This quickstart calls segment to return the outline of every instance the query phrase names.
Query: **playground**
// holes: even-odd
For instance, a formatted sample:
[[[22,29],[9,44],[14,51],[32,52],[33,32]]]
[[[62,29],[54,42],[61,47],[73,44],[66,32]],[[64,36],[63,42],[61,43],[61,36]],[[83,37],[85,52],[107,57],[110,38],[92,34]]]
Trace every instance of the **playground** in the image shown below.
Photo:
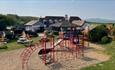
[[[39,37],[40,40],[37,39],[38,37],[36,39],[32,45],[29,45],[25,47],[27,48],[18,49],[10,51],[2,52],[0,55],[0,65],[2,70],[79,70],[84,67],[91,66],[89,65],[94,65],[95,67],[95,64],[109,60],[110,57],[107,55],[103,53],[104,50],[106,50],[99,45],[90,43],[89,43],[88,39],[88,35],[85,34],[83,30],[76,29],[75,27],[72,27],[66,30],[62,30],[66,27],[62,27],[64,28],[60,31],[59,32],[57,36],[55,36],[53,32],[48,33],[47,31],[44,31]],[[20,39],[26,39],[26,33],[23,33],[23,38]],[[71,26],[70,24],[67,28]],[[31,40],[30,37],[29,40]],[[4,64],[3,62],[4,60]],[[28,37],[27,38],[28,40]]]
[[[29,59],[28,64],[28,70],[79,70],[83,67],[85,67],[89,66],[93,64],[94,66],[97,62],[98,63],[109,60],[109,56],[105,54],[99,52],[101,52],[105,50],[104,48],[100,48],[100,46],[95,44],[91,44],[90,42],[90,45],[91,49],[87,49],[85,52],[85,57],[83,58],[79,58],[75,59],[73,58],[65,59],[64,55],[60,55],[60,53],[57,55],[61,57],[62,58],[57,60],[59,61],[52,64],[46,65],[44,65],[42,61],[38,56],[38,51],[40,50],[39,48],[33,53]],[[0,55],[0,70],[22,70],[22,64],[20,59],[20,55],[23,51],[25,49],[17,49],[17,50],[2,52]],[[92,49],[91,45],[92,46],[94,47]],[[66,56],[67,57],[68,57],[67,53]]]
[[[11,51],[2,52],[0,55],[0,65],[2,70],[79,70],[84,67],[90,66],[91,65],[95,65],[95,64],[109,60],[109,56],[105,54],[103,54],[103,51],[106,50],[98,45],[94,44],[88,42],[88,38],[82,33],[76,32],[78,33],[77,35],[75,31],[75,33],[71,31],[66,32],[64,33],[63,31],[58,33],[60,34],[55,38],[53,34],[54,33],[50,33],[48,37],[47,33],[47,32],[42,33],[40,37],[39,38],[41,39],[40,42],[34,42],[34,45],[31,45],[25,48],[19,49],[18,49]],[[47,37],[49,40],[47,43]],[[2,62],[3,60],[4,62],[4,63]]]
[[[58,31],[58,35],[56,36],[55,36],[53,31],[48,32],[46,31],[43,32],[39,37],[40,40],[34,41],[34,43],[27,45],[26,44],[26,48],[10,51],[4,52],[2,52],[0,57],[1,61],[0,62],[1,66],[1,70],[3,68],[5,70],[79,70],[84,67],[91,66],[89,65],[94,65],[95,67],[95,64],[109,60],[109,56],[103,53],[103,52],[105,49],[96,44],[89,43],[88,37],[88,33],[86,34],[84,30],[86,29],[80,29],[74,25],[68,23],[64,23],[60,25],[61,26],[56,28],[60,28],[60,31]],[[32,40],[24,31],[23,36],[17,41],[20,43],[25,43],[30,41]],[[4,62],[3,64],[2,62],[3,60]],[[89,29],[88,27],[87,31]]]
[[[42,36],[41,35],[41,39],[40,43],[37,43],[32,46],[28,47],[22,51],[21,55],[19,56],[21,59],[21,66],[22,70],[78,70],[83,67],[84,67],[101,62],[108,60],[109,58],[108,56],[103,54],[98,51],[102,50],[100,51],[104,50],[101,48],[101,49],[96,46],[96,48],[94,44],[93,45],[88,42],[88,38],[84,33],[80,33],[80,31],[78,30],[71,29],[70,31],[64,32],[59,32],[59,34],[58,39],[55,40],[53,33],[50,33],[49,38],[49,42],[47,42],[47,37],[48,39],[47,32],[44,32]],[[90,47],[91,44],[94,47]]]

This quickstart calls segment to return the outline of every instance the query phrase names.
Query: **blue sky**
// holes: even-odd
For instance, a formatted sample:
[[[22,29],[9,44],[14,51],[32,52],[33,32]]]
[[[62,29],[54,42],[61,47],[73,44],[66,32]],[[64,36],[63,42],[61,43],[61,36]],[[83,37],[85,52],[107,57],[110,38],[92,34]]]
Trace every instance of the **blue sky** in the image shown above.
[[[65,16],[63,15],[68,14],[70,16],[79,16],[84,19],[89,18],[98,18],[111,19],[115,20],[115,0],[0,0],[0,13],[3,14],[17,14],[23,16],[45,16],[50,15],[61,16]]]

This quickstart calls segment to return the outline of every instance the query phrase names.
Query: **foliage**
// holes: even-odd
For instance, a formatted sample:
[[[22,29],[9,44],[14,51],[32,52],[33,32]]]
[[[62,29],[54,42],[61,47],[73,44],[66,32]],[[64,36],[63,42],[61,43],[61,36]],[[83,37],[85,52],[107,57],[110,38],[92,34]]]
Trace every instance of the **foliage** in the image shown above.
[[[109,55],[110,55],[111,59],[110,57],[110,60],[96,64],[88,67],[83,68],[80,70],[115,70],[115,41],[110,42],[112,43],[102,44],[102,46],[107,49],[103,52],[106,53]],[[114,27],[115,29],[115,25],[114,23],[113,34],[112,34],[114,37],[115,39],[115,32]],[[107,36],[105,36],[101,39],[106,39],[107,40],[108,39]],[[98,38],[98,37],[97,36],[97,38]]]
[[[14,35],[12,32],[7,31],[5,32],[6,34],[6,38],[12,40],[10,39],[14,39],[15,36]]]
[[[37,17],[25,16],[20,16],[20,20],[22,21],[22,24],[24,24],[32,20],[37,20],[38,18]]]
[[[101,43],[104,44],[109,43],[113,40],[109,37],[105,36],[103,38],[102,36]]]
[[[39,35],[35,32],[31,31],[26,31],[26,34],[28,34],[32,37],[37,37]]]
[[[6,44],[4,44],[0,46],[0,49],[7,49],[8,48]]]
[[[0,31],[6,30],[5,29],[7,25],[2,21],[0,21]]]
[[[114,41],[115,39],[115,26],[114,26],[112,31],[113,39]]]
[[[59,32],[56,31],[52,33],[54,33],[54,35],[59,35]]]
[[[5,20],[5,16],[0,14],[0,31],[4,30],[6,27],[7,26]]]
[[[91,42],[100,42],[102,37],[109,35],[108,34],[108,30],[105,25],[99,25],[101,26],[97,26],[90,31],[89,32],[89,38]]]
[[[0,31],[6,30],[4,29],[8,26],[16,26],[14,25],[24,24],[32,20],[37,19],[39,18],[35,17],[25,16],[20,16],[12,14],[10,14],[4,15],[0,14]]]

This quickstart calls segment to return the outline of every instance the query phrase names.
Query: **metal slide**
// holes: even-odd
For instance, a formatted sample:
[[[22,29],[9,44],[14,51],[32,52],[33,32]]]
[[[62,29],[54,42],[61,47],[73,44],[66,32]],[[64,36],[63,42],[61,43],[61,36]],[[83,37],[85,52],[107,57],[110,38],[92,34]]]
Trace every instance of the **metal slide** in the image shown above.
[[[54,45],[54,48],[58,45],[63,41],[63,39],[59,39]],[[46,54],[48,54],[51,50],[52,52],[52,48],[51,47],[49,48],[46,47]],[[41,49],[40,50],[38,53],[40,55],[45,54],[42,52],[44,49],[43,48]],[[52,47],[53,47],[53,46],[52,45]]]

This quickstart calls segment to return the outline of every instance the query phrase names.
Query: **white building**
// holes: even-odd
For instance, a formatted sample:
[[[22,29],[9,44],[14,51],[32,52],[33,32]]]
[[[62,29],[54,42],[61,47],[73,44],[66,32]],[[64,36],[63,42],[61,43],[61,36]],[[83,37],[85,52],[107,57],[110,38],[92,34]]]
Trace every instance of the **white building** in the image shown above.
[[[33,20],[25,24],[25,30],[28,31],[35,31],[40,30],[45,28],[46,26],[44,23],[40,22],[38,21],[40,20]]]

